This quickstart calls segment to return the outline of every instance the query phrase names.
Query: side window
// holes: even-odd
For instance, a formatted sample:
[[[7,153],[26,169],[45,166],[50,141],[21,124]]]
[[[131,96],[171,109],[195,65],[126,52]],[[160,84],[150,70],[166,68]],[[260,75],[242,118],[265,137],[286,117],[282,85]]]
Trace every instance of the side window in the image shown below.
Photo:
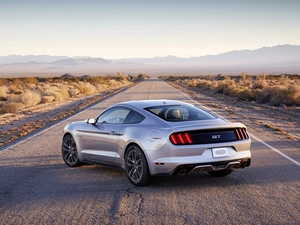
[[[107,123],[111,124],[114,123],[118,124],[122,124],[125,120],[130,111],[131,110],[126,108],[120,107],[115,107],[117,108],[113,108],[109,109],[103,113],[98,117],[98,123]]]
[[[144,116],[132,110],[126,119],[124,123],[125,124],[136,124],[142,122],[145,118]]]

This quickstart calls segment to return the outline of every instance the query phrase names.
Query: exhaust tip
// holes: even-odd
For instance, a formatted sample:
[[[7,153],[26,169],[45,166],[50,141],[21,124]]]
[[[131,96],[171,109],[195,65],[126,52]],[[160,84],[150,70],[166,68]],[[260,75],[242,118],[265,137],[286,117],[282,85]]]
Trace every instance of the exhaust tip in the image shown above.
[[[240,168],[242,168],[249,167],[251,162],[251,160],[249,159],[244,159],[246,160],[242,160],[241,163]]]
[[[183,169],[178,172],[178,173],[180,176],[184,176],[187,172],[187,170],[185,169]]]

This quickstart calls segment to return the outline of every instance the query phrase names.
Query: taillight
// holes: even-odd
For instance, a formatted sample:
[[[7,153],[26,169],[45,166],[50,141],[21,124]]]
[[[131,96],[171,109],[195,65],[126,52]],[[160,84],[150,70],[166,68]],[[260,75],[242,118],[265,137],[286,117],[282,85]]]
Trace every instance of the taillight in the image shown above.
[[[235,131],[236,135],[238,139],[238,140],[242,140],[250,138],[249,137],[247,133],[245,128],[239,128],[235,129]]]
[[[174,133],[170,135],[170,141],[173,143],[171,144],[178,145],[193,144],[194,142],[189,132],[182,132],[178,133]]]

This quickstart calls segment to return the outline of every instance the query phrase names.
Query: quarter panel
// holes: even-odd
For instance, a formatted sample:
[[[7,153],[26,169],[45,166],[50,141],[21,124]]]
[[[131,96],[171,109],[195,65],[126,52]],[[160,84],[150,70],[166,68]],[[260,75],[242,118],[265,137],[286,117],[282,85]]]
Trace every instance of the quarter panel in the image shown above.
[[[167,142],[168,137],[171,132],[171,128],[160,128],[160,126],[155,126],[148,124],[129,124],[127,125],[123,125],[121,129],[122,136],[120,136],[118,147],[118,154],[116,157],[116,164],[121,164],[124,169],[124,163],[125,151],[128,145],[133,144],[137,144],[144,152],[147,161],[150,161],[146,152],[159,151]]]

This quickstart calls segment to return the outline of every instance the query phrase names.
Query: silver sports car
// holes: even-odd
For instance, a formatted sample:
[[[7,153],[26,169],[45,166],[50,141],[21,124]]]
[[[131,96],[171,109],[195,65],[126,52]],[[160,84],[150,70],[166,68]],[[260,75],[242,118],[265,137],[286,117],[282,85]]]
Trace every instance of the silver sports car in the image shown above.
[[[184,175],[194,171],[207,171],[210,175],[219,177],[228,175],[234,170],[250,166],[251,158],[250,146],[251,142],[245,126],[241,123],[231,123],[200,107],[174,100],[141,100],[124,102],[111,106],[95,118],[91,118],[84,121],[76,122],[67,125],[64,129],[62,144],[62,157],[66,164],[71,167],[78,166],[82,163],[97,164],[117,167],[125,170],[129,180],[132,184],[141,186],[150,184],[156,176],[179,174]]]

